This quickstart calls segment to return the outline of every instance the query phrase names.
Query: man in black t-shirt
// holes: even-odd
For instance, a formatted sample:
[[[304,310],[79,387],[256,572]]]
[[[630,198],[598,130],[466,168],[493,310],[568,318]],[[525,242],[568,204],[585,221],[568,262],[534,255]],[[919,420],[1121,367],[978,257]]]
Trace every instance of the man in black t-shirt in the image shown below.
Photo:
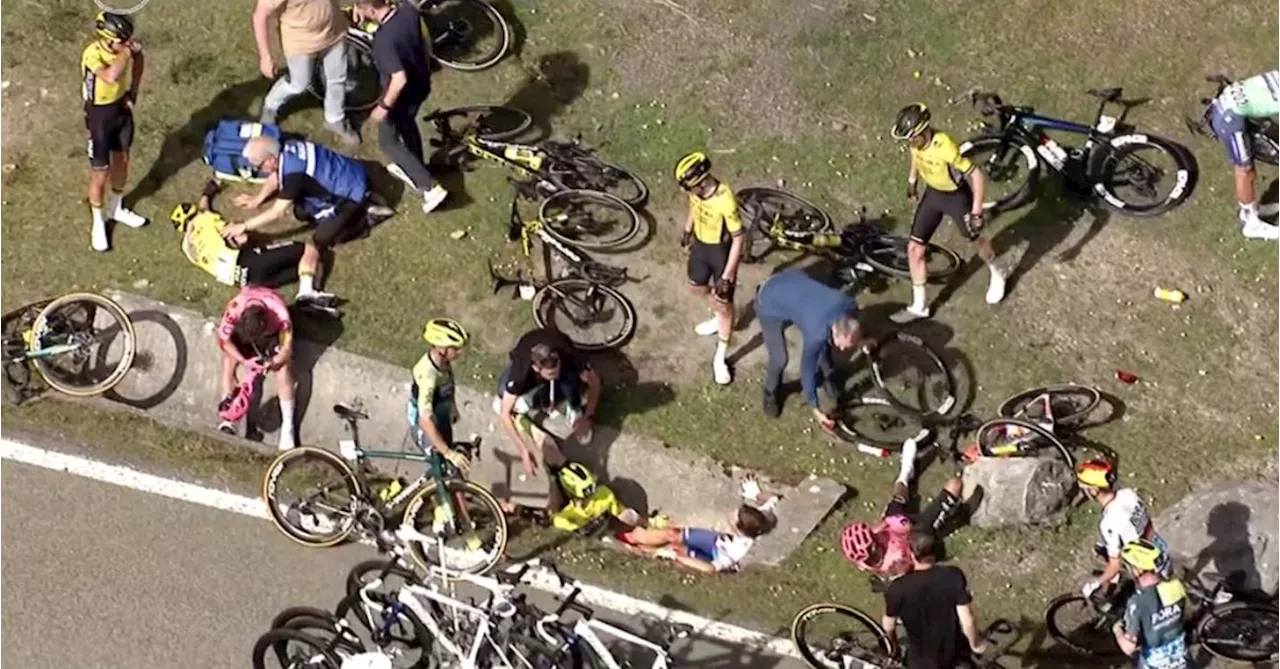
[[[901,621],[907,636],[906,666],[910,669],[958,669],[974,667],[973,655],[981,655],[987,646],[979,634],[964,573],[957,567],[936,565],[936,539],[932,532],[924,530],[912,531],[909,539],[913,557],[913,570],[892,582],[885,593],[886,610],[881,625],[891,638],[896,638],[897,623]]]
[[[447,193],[443,186],[436,182],[425,165],[422,138],[417,125],[418,112],[430,93],[430,67],[428,46],[424,39],[419,13],[408,7],[398,7],[385,0],[356,0],[354,10],[359,21],[374,21],[380,24],[373,36],[372,51],[375,68],[379,74],[383,94],[370,115],[378,124],[378,144],[391,162],[388,168],[390,172],[416,189],[423,197],[423,213],[430,213],[446,199]]]

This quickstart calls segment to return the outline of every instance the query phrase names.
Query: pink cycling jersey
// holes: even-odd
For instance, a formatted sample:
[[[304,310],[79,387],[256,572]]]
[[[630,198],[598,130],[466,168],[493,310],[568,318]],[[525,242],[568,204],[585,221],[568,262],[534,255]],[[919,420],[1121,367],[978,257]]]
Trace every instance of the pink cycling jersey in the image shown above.
[[[217,336],[221,342],[229,341],[233,333],[235,325],[245,310],[252,305],[260,305],[266,308],[273,321],[268,331],[280,335],[291,332],[291,320],[287,306],[281,298],[270,288],[258,286],[246,286],[228,303],[218,327]]]

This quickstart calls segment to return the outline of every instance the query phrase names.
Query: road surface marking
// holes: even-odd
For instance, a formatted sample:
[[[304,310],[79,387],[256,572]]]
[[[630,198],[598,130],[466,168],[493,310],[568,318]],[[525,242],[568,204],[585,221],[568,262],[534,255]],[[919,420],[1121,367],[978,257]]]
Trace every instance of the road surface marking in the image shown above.
[[[145,473],[131,468],[49,450],[10,440],[0,438],[0,458],[53,470],[61,471],[107,483],[221,510],[261,519],[270,519],[262,500]],[[709,619],[587,584],[581,584],[582,590],[579,601],[625,615],[648,617],[693,627],[698,635],[766,652],[770,654],[800,659],[789,640],[777,638],[738,626]],[[555,594],[561,591],[555,577],[546,569],[529,579],[531,587]]]

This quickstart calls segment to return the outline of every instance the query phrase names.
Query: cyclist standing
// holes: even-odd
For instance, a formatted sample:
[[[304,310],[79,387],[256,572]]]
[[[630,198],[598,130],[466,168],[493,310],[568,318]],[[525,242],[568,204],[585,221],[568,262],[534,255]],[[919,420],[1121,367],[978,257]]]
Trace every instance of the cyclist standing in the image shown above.
[[[990,241],[981,235],[985,219],[983,205],[987,178],[980,169],[959,153],[959,147],[949,135],[935,130],[930,126],[930,112],[924,104],[916,103],[899,110],[892,132],[894,138],[908,142],[911,157],[908,179],[908,198],[918,203],[914,216],[908,244],[908,256],[912,285],[912,303],[890,317],[894,322],[903,323],[929,316],[926,288],[928,270],[926,259],[927,244],[945,216],[950,217],[973,246],[989,269],[990,277],[986,298],[987,304],[997,304],[1003,299],[1005,291],[1005,275],[995,264],[996,256]],[[925,183],[925,191],[922,197],[918,195],[918,182],[921,178]]]
[[[1247,120],[1253,118],[1274,118],[1280,115],[1280,71],[1272,70],[1229,85],[1211,102],[1209,114],[1210,126],[1214,134],[1225,147],[1234,167],[1235,189],[1238,205],[1238,217],[1243,225],[1242,232],[1245,237],[1271,240],[1280,239],[1280,228],[1261,220],[1255,187],[1255,173],[1251,141],[1246,131]]]
[[[134,135],[134,110],[144,70],[145,61],[141,45],[134,38],[134,25],[126,15],[100,11],[95,20],[95,39],[81,53],[81,75],[89,158],[91,171],[87,194],[92,216],[91,243],[93,250],[101,252],[111,249],[105,221],[112,220],[133,228],[145,226],[148,220],[123,206],[123,192],[128,176],[129,155]],[[109,183],[111,192],[108,200],[105,192]]]
[[[465,454],[453,448],[453,424],[460,418],[456,403],[452,363],[461,356],[470,336],[458,321],[447,318],[436,318],[428,321],[424,327],[423,338],[430,347],[414,366],[412,372],[413,381],[407,407],[407,417],[415,443],[423,452],[435,454],[465,472],[469,467],[469,460]],[[429,466],[439,466],[438,459],[429,460]]]
[[[1137,669],[1186,669],[1190,668],[1184,621],[1187,598],[1184,585],[1177,579],[1166,580],[1161,574],[1162,565],[1168,561],[1163,550],[1152,542],[1141,539],[1127,544],[1122,548],[1121,557],[1134,581],[1136,589],[1126,603],[1123,618],[1115,623],[1113,630],[1117,644],[1126,655],[1137,658]]]
[[[738,204],[731,188],[710,174],[711,162],[704,152],[693,152],[680,159],[675,168],[675,179],[689,196],[689,210],[683,229],[681,245],[689,250],[687,273],[691,290],[695,296],[707,297],[714,315],[710,320],[697,324],[694,332],[701,336],[717,335],[718,339],[712,366],[714,381],[723,386],[732,382],[726,358],[732,332],[734,316],[733,297],[745,239],[744,230],[738,214]]]
[[[1077,474],[1077,480],[1085,495],[1097,502],[1102,508],[1095,551],[1109,561],[1100,576],[1085,583],[1081,593],[1088,599],[1101,588],[1108,586],[1123,571],[1122,550],[1126,544],[1140,540],[1146,540],[1161,548],[1162,563],[1158,566],[1161,574],[1167,576],[1171,567],[1166,543],[1157,533],[1143,502],[1131,488],[1117,488],[1118,475],[1113,465],[1105,460],[1097,459],[1082,463]]]
[[[882,627],[890,639],[896,639],[897,623],[901,621],[909,640],[905,664],[908,669],[968,669],[976,666],[972,657],[982,655],[987,647],[979,631],[965,574],[957,567],[936,565],[936,537],[932,531],[917,530],[910,533],[909,541],[913,562],[912,570],[892,582],[885,591],[885,613],[881,621]]]
[[[296,447],[295,430],[295,382],[291,367],[293,356],[293,338],[291,318],[287,307],[282,299],[270,289],[262,286],[246,286],[228,303],[217,329],[217,340],[224,357],[218,386],[222,397],[221,408],[235,400],[237,370],[241,365],[260,372],[276,372],[276,388],[281,412],[280,451]],[[223,424],[220,429],[234,432],[234,426]]]

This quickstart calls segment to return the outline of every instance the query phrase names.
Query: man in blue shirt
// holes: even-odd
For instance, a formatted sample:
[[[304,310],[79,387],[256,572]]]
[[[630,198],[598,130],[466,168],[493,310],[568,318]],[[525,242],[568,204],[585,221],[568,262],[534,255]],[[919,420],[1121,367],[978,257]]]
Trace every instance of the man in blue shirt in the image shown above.
[[[817,393],[817,386],[820,372],[828,387],[832,386],[832,364],[830,356],[830,345],[844,351],[858,345],[862,337],[857,317],[857,305],[853,298],[811,277],[800,268],[775,274],[758,289],[755,304],[756,315],[760,323],[769,362],[764,384],[763,409],[767,416],[776,417],[781,413],[777,396],[783,371],[789,359],[783,330],[789,324],[797,325],[802,337],[801,379],[804,395],[813,409],[815,417],[824,430],[834,429],[835,420],[821,409]]]

